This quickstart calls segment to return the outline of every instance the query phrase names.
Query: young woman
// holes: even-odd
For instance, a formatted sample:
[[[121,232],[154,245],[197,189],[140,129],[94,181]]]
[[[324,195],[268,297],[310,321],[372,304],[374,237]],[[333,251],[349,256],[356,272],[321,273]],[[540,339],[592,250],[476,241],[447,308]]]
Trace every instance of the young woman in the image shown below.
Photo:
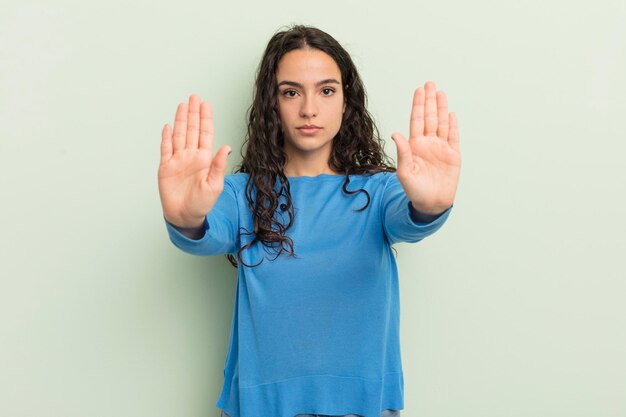
[[[460,173],[459,136],[455,114],[448,112],[446,97],[431,81],[414,91],[409,140],[397,132],[392,135],[398,150],[398,170],[387,160],[376,126],[366,108],[366,93],[350,56],[336,40],[319,29],[299,25],[275,34],[268,44],[258,69],[243,158],[234,174],[225,174],[230,145],[213,152],[213,125],[211,105],[194,94],[178,107],[173,131],[165,124],[162,134],[159,187],[165,222],[171,241],[182,250],[195,255],[226,255],[239,271],[228,352],[224,368],[224,384],[217,405],[229,417],[286,417],[319,415],[376,417],[398,416],[405,403],[399,337],[399,282],[392,244],[399,242],[418,242],[439,229],[451,213]]]

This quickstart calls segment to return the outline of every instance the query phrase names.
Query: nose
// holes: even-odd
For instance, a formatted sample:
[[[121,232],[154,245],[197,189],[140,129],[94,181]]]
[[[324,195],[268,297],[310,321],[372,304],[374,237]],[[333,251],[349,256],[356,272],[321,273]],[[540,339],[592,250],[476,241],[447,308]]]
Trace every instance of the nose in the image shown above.
[[[300,112],[301,116],[310,118],[316,116],[318,111],[317,104],[313,95],[307,95],[303,101],[302,108],[301,106]]]

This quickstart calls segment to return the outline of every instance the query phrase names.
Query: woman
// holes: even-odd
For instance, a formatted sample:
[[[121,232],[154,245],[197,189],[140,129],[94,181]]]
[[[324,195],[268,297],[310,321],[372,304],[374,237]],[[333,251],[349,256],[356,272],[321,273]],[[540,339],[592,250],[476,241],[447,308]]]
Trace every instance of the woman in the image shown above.
[[[229,146],[223,146],[213,156],[213,124],[210,104],[193,95],[178,107],[173,134],[168,124],[163,128],[159,174],[159,187],[165,222],[171,241],[183,251],[198,255],[225,254],[239,271],[229,347],[224,369],[224,384],[217,406],[229,417],[285,417],[319,415],[379,417],[398,416],[405,403],[399,339],[399,296],[397,268],[391,245],[398,242],[417,242],[439,229],[451,212],[460,173],[459,136],[455,114],[448,113],[446,96],[430,82],[415,90],[408,141],[398,132],[392,135],[398,150],[398,171],[388,162],[375,125],[367,110],[365,90],[350,56],[334,38],[319,29],[298,25],[272,36],[259,66],[242,162],[234,174],[225,174]]]

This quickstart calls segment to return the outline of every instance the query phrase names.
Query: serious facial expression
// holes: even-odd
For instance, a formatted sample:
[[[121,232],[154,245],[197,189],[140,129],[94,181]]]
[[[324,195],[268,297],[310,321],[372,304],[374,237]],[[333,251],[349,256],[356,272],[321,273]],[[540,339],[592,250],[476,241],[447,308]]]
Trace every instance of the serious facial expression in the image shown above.
[[[276,74],[278,89],[279,110],[285,141],[285,151],[290,156],[315,157],[328,158],[332,149],[332,140],[339,131],[345,109],[342,79],[340,69],[331,56],[317,49],[298,49],[289,52],[283,56],[279,62]]]

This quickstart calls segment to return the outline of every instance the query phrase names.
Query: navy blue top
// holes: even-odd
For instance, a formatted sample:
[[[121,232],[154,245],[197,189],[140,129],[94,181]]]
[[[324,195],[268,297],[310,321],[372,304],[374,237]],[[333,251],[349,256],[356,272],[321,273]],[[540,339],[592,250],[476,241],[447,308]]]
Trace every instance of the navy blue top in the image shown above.
[[[366,210],[356,213],[368,200],[363,193],[348,195],[341,190],[346,176],[325,174],[314,176],[288,177],[295,214],[293,226],[285,232],[293,241],[296,258],[283,254],[275,259],[277,253],[258,242],[240,253],[247,265],[261,264],[255,267],[239,265],[230,339],[224,370],[224,382],[217,406],[233,417],[292,417],[297,414],[360,415],[366,417],[379,417],[382,409],[400,410],[404,408],[404,390],[399,333],[400,314],[398,272],[391,245],[400,242],[418,242],[439,229],[447,219],[453,206],[437,216],[426,216],[416,211],[407,197],[395,173],[383,172],[372,175],[351,175],[348,190],[366,189],[372,199]],[[205,218],[203,238],[191,240],[166,221],[170,240],[180,249],[194,255],[234,254],[254,238],[243,233],[254,230],[245,190],[248,173],[225,175],[224,188],[211,212]],[[275,216],[286,224],[288,217],[279,208]]]

